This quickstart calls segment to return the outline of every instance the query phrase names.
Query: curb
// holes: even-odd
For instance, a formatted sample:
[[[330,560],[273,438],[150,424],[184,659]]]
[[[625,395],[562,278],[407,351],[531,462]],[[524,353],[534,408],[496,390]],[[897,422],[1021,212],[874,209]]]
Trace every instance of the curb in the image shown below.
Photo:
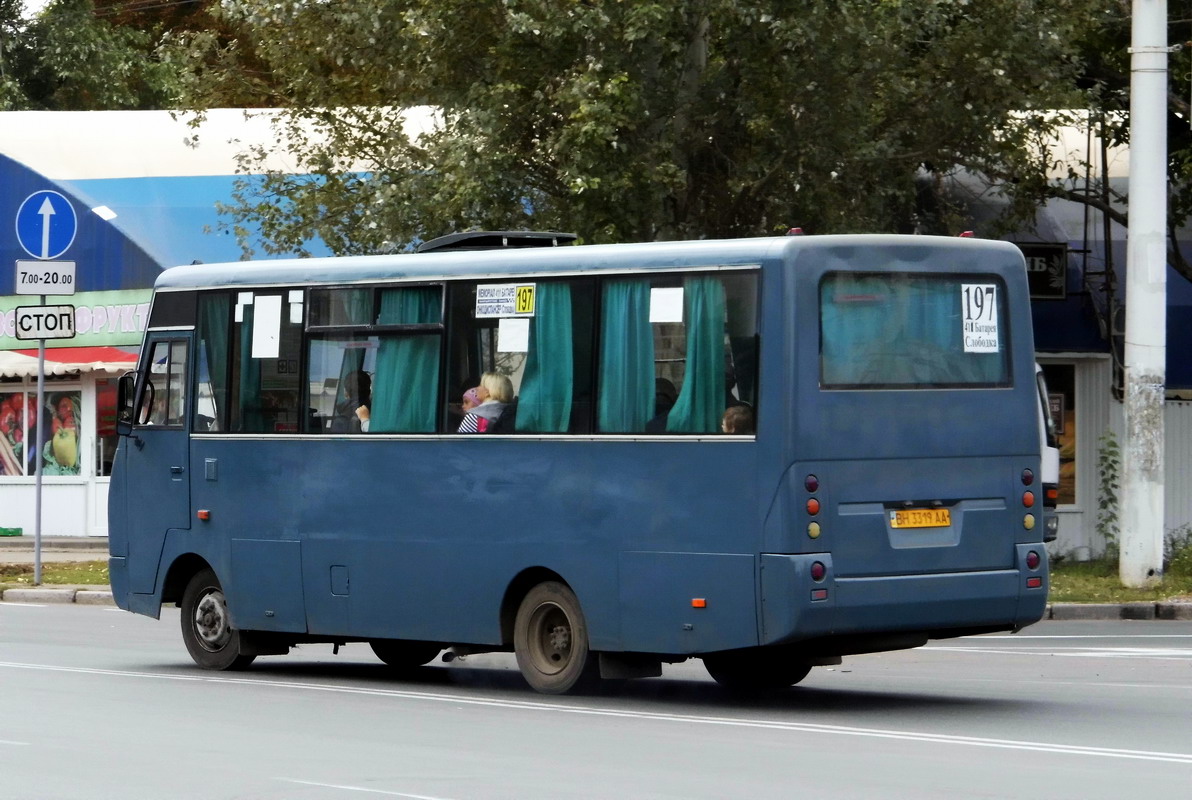
[[[104,586],[93,589],[65,588],[37,588],[11,588],[0,592],[0,602],[11,603],[77,604],[88,605],[102,605],[115,606],[112,592]]]
[[[1072,621],[1077,620],[1160,620],[1175,621],[1192,620],[1192,602],[1129,602],[1116,604],[1100,604],[1062,603],[1049,605],[1043,619]]]

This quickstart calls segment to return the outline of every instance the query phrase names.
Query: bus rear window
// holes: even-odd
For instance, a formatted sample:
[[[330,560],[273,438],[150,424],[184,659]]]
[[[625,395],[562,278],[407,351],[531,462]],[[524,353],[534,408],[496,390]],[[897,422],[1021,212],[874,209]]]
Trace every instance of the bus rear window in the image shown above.
[[[1009,386],[1009,321],[1006,313],[1004,284],[990,275],[931,275],[896,273],[829,273],[820,282],[821,387],[840,389],[872,389],[975,388]]]

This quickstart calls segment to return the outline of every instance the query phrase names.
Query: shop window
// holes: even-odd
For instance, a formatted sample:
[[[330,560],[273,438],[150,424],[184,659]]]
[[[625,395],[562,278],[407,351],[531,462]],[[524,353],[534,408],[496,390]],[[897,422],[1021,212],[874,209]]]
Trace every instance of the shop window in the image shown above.
[[[110,476],[113,462],[119,439],[116,429],[117,379],[111,378],[96,380],[96,425],[95,454],[96,476]]]
[[[80,423],[81,392],[77,389],[48,391],[45,396],[45,405],[38,411],[36,391],[12,391],[0,392],[0,475],[32,475],[36,473],[37,461],[36,445],[38,424],[45,425],[44,443],[41,452],[43,474],[49,476],[76,475],[81,474]]]
[[[1060,469],[1057,504],[1068,505],[1076,503],[1077,454],[1077,411],[1075,389],[1075,366],[1071,364],[1043,364],[1042,368],[1048,390],[1048,400],[1060,452]]]
[[[37,414],[36,395],[19,390],[15,391],[3,390],[0,394],[0,475],[13,476],[32,474],[35,468],[33,447],[28,445],[35,433]]]

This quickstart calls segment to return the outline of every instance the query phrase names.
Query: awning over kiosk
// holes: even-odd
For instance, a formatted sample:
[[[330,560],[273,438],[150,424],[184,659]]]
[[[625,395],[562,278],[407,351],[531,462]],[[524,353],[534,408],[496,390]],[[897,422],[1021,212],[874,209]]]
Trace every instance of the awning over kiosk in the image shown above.
[[[84,347],[47,348],[45,358],[45,374],[50,375],[63,375],[75,373],[101,372],[119,374],[134,368],[138,356],[115,347],[95,346]],[[37,350],[22,350],[0,351],[0,377],[36,377],[38,370]]]

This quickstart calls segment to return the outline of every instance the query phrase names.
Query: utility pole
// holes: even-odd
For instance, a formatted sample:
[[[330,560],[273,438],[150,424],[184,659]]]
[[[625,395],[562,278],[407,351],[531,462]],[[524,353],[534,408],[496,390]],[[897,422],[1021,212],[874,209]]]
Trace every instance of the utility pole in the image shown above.
[[[1134,0],[1132,4],[1129,209],[1127,251],[1124,401],[1125,421],[1120,531],[1120,580],[1125,586],[1138,588],[1161,583],[1164,533],[1164,415],[1166,339],[1167,104],[1167,0]]]

